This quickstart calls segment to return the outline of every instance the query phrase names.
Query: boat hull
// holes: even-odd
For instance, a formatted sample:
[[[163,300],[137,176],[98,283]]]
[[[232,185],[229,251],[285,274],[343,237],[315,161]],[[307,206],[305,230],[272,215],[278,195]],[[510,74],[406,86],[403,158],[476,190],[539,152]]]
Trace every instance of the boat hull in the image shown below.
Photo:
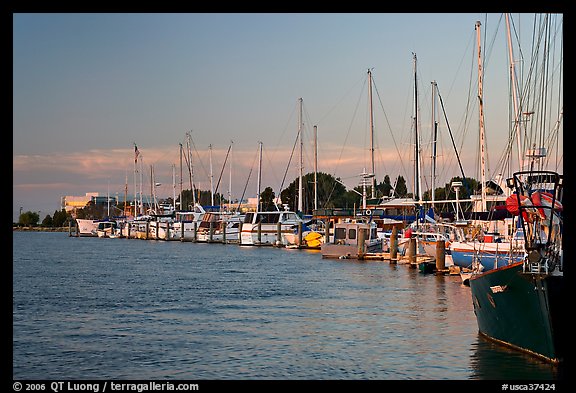
[[[513,249],[512,251],[502,243],[484,243],[477,245],[470,244],[456,245],[453,243],[449,249],[454,264],[462,268],[471,268],[476,256],[483,267],[483,271],[487,271],[503,266],[523,260],[525,253],[523,249]]]
[[[293,234],[293,228],[294,224],[282,224],[278,231],[278,224],[262,224],[259,229],[257,224],[244,223],[240,235],[240,245],[287,245],[291,243],[287,237]]]
[[[76,219],[78,231],[78,236],[83,237],[97,237],[98,220],[86,219]]]
[[[331,258],[354,259],[358,259],[358,245],[354,244],[344,244],[326,243],[322,243],[321,246],[321,250],[322,258]],[[365,253],[377,253],[382,252],[382,242],[380,241],[370,244],[366,243],[365,248]]]
[[[523,262],[518,262],[511,265],[472,275],[469,280],[474,308],[479,330],[482,335],[494,341],[532,355],[552,363],[561,363],[564,357],[563,350],[566,346],[566,310],[562,308],[564,286],[563,275],[523,273]]]

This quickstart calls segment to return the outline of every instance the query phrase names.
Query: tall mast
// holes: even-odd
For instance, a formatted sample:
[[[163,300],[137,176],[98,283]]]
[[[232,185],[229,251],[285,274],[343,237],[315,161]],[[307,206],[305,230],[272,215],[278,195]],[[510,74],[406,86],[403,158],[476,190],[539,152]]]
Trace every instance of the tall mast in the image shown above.
[[[259,163],[258,167],[257,186],[257,211],[261,211],[260,195],[261,193],[261,175],[262,155],[262,143],[263,142],[259,141]]]
[[[154,182],[153,165],[150,165],[150,188],[152,199],[151,204],[155,209],[156,202],[156,198],[154,188],[155,190]],[[152,211],[152,207],[151,206],[150,211]]]
[[[476,23],[477,38],[478,54],[478,88],[479,110],[480,151],[481,169],[481,192],[482,210],[487,211],[486,196],[486,187],[485,164],[485,141],[484,118],[483,109],[482,72],[481,43],[480,25],[482,24],[478,20]]]
[[[126,171],[125,180],[125,185],[124,202],[124,208],[123,215],[126,216],[127,216],[126,206],[127,202],[128,186],[128,176]]]
[[[134,165],[134,217],[138,217],[137,193],[137,177],[138,169],[137,165],[138,161],[139,151],[136,144],[134,143],[135,154]]]
[[[317,204],[318,200],[317,195],[317,169],[318,165],[317,154],[317,127],[315,124],[314,129],[314,209],[316,210],[318,209]]]
[[[141,159],[140,161],[140,168],[139,172],[140,176],[139,191],[139,203],[140,211],[141,215],[144,211],[143,198],[143,164]]]
[[[213,179],[212,160],[212,144],[209,145],[209,149],[210,157],[209,155],[210,169],[210,179],[211,197],[211,206],[214,206],[214,194]]]
[[[371,71],[372,70],[368,69],[368,94],[370,117],[370,135],[371,145],[370,149],[371,153],[371,173],[375,174],[374,149],[374,137],[373,114],[372,91],[372,76]],[[371,198],[374,199],[375,197],[375,177],[372,177],[371,182]]]
[[[432,139],[433,143],[432,150],[432,157],[431,180],[431,201],[434,202],[435,200],[435,189],[436,167],[436,149],[437,141],[438,123],[436,119],[436,101],[437,95],[436,91],[437,85],[436,81],[432,81],[432,118]]]
[[[190,133],[187,133],[188,156],[189,158],[189,169],[190,185],[192,193],[193,204],[193,208],[196,204],[196,198],[194,180],[194,175],[192,159],[191,142],[191,130]]]
[[[302,98],[299,98],[299,113],[298,128],[298,132],[300,151],[299,175],[298,211],[303,213],[303,183],[302,185],[303,179],[303,151],[302,130],[303,126],[302,113],[302,102],[303,102]]]
[[[178,211],[179,210],[180,211],[184,210],[182,205],[183,199],[183,168],[182,164],[183,148],[182,143],[179,144],[180,150],[180,198],[180,203]]]
[[[420,151],[418,129],[418,102],[417,79],[417,58],[415,53],[413,53],[414,73],[414,118],[415,140],[415,165],[414,188],[414,199],[418,201],[422,201],[422,195],[420,173]]]
[[[107,196],[107,217],[110,218],[110,205],[109,188],[109,181],[108,179]]]
[[[230,207],[231,205],[232,199],[231,195],[232,183],[232,157],[230,158],[229,171],[229,178],[228,197],[228,203]],[[231,141],[230,149],[230,153],[232,153],[232,149],[233,141]]]
[[[509,18],[509,14],[506,13],[507,38],[509,53],[510,70],[511,82],[511,86],[513,99],[514,113],[514,124],[517,142],[519,171],[523,169],[523,157],[521,143],[521,138],[520,117],[521,113],[518,107],[517,86],[516,76],[515,71],[515,64],[513,54],[513,50],[511,40],[511,35]]]
[[[175,170],[175,164],[173,164],[172,167],[172,172],[173,190],[173,208],[175,212],[176,210],[176,189]]]

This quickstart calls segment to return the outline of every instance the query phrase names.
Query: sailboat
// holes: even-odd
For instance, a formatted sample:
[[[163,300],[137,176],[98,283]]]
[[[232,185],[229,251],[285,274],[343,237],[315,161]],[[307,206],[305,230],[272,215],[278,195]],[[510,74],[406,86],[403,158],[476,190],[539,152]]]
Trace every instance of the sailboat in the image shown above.
[[[451,242],[449,248],[453,263],[467,273],[471,270],[479,270],[488,271],[497,267],[522,260],[525,254],[521,230],[517,228],[508,212],[504,210],[487,210],[487,186],[485,164],[485,153],[486,149],[484,123],[483,100],[483,73],[480,38],[480,22],[476,22],[477,42],[478,76],[479,124],[481,183],[481,196],[475,195],[471,196],[474,206],[474,210],[469,216],[472,222],[487,226],[497,226],[501,220],[505,226],[503,237],[500,230],[486,231],[480,238],[464,239]],[[491,199],[495,202],[500,201],[501,206],[505,202],[508,195],[504,193],[502,189],[507,187],[496,183],[501,183],[501,176],[498,182],[492,182],[495,192]]]
[[[304,222],[300,216],[295,212],[289,210],[286,204],[282,210],[276,206],[276,210],[272,211],[266,211],[261,209],[260,197],[261,193],[260,187],[261,179],[262,157],[262,142],[259,142],[259,158],[257,188],[257,211],[253,212],[246,212],[240,235],[240,246],[253,245],[268,245],[285,246],[289,244],[286,236],[293,233],[294,229],[303,224]]]
[[[507,200],[507,209],[518,221],[523,234],[525,256],[520,260],[488,271],[472,273],[469,281],[474,309],[480,334],[493,341],[554,364],[562,363],[569,349],[569,314],[565,307],[567,296],[565,292],[566,286],[563,276],[564,267],[563,256],[563,201],[564,178],[557,170],[547,170],[547,147],[534,148],[532,141],[547,141],[551,146],[556,142],[550,136],[558,131],[558,121],[550,132],[547,128],[547,122],[542,120],[523,136],[530,141],[527,156],[527,168],[515,172],[507,181],[507,185],[513,192]],[[538,78],[533,69],[535,82],[541,77],[547,82],[537,86],[544,88],[530,105],[537,106],[534,111],[543,119],[552,112],[553,100],[548,89],[553,86],[545,72]],[[546,43],[544,53],[540,59],[541,66],[561,69],[561,62],[553,64],[552,52],[546,50],[551,34],[541,38]],[[555,18],[546,14],[541,20],[543,34],[549,31]],[[558,105],[559,119],[562,115],[560,100]],[[515,112],[513,117],[518,120],[520,112]],[[505,16],[509,27],[509,15]],[[521,128],[516,124],[516,132]]]
[[[196,240],[196,231],[206,211],[196,200],[196,193],[194,179],[194,173],[192,159],[192,143],[191,132],[186,132],[186,152],[180,143],[180,208],[175,210],[174,219],[172,225],[172,234],[175,240],[188,241],[192,241]],[[182,177],[183,158],[186,162],[188,171],[192,201],[191,205],[186,210],[183,201],[183,175]]]

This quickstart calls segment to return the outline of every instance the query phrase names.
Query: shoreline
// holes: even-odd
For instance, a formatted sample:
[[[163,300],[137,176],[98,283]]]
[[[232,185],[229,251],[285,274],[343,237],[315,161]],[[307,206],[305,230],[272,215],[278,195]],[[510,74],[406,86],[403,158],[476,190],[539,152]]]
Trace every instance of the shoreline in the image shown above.
[[[68,232],[70,228],[66,227],[49,227],[29,226],[23,227],[13,226],[13,231],[27,231],[48,232]]]

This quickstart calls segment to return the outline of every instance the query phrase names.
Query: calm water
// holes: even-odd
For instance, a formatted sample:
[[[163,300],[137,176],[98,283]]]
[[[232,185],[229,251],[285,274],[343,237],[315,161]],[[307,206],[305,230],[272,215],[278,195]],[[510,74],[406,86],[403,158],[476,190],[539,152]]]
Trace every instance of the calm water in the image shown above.
[[[318,252],[263,247],[118,239],[82,238],[69,237],[67,233],[13,232],[13,379],[105,379],[246,380],[262,379],[307,380],[496,380],[561,380],[561,372],[555,367],[494,345],[479,337],[468,286],[463,286],[458,276],[425,275],[405,265],[392,265],[387,262],[363,262],[322,258]]]

